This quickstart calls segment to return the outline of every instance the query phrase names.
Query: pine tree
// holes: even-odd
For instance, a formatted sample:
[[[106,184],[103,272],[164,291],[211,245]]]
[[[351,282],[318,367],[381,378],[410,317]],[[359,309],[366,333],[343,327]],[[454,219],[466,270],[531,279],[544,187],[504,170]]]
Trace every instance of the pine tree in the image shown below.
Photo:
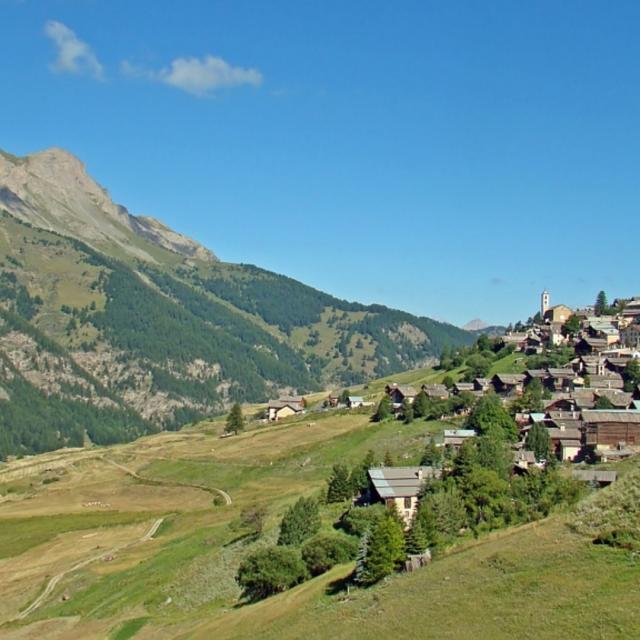
[[[383,465],[386,467],[391,467],[395,466],[395,462],[391,453],[387,450],[385,453],[383,461]]]
[[[402,527],[392,516],[388,515],[380,520],[372,532],[368,544],[363,570],[360,576],[360,581],[364,584],[373,584],[393,572],[405,560],[405,541]]]
[[[542,423],[536,422],[531,427],[527,435],[526,443],[529,450],[533,451],[537,461],[550,459],[550,441],[548,429]]]
[[[432,439],[427,445],[421,459],[420,465],[431,466],[437,467],[441,465],[442,461],[442,452]]]
[[[429,403],[427,394],[422,389],[416,397],[413,404],[413,413],[415,418],[426,417],[429,407]]]
[[[392,414],[391,411],[391,401],[388,395],[385,394],[378,405],[376,412],[373,417],[374,422],[382,422],[390,418]]]
[[[413,422],[414,416],[414,411],[412,403],[408,399],[404,399],[402,406],[402,411],[404,418],[405,423],[409,424],[409,423]]]
[[[606,314],[608,307],[608,303],[606,294],[604,291],[600,291],[597,296],[596,301],[594,307],[594,312],[596,316],[600,316]]]
[[[330,503],[342,502],[352,497],[353,486],[350,481],[348,469],[344,464],[335,464],[332,470],[332,474],[329,480],[327,492],[327,502]]]
[[[308,538],[317,533],[321,526],[321,522],[318,504],[313,498],[306,498],[302,497],[292,506],[288,508],[281,522],[278,541],[278,545],[298,545]]]
[[[365,579],[366,571],[366,559],[368,551],[370,534],[369,530],[365,530],[360,539],[360,542],[356,559],[356,563],[354,573],[354,581],[359,584],[367,584]]]
[[[232,433],[236,434],[244,429],[245,424],[241,406],[239,403],[235,403],[227,417],[225,428],[225,433],[229,434]]]
[[[430,542],[429,533],[425,525],[425,518],[421,517],[420,518],[417,512],[412,521],[411,526],[406,535],[406,551],[410,554],[421,554],[425,552],[429,546]]]
[[[369,450],[362,462],[353,468],[350,475],[350,483],[353,494],[358,494],[366,490],[369,484],[368,475],[368,470],[376,466],[374,450]]]

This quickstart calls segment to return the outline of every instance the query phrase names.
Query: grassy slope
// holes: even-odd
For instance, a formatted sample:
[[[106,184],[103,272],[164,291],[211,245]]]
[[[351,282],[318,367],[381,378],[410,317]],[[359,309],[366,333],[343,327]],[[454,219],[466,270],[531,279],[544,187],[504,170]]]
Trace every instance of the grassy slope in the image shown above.
[[[254,427],[238,437],[218,439],[222,424],[215,421],[181,433],[150,436],[133,443],[104,449],[104,455],[151,479],[221,488],[233,495],[233,506],[213,508],[210,495],[189,487],[171,497],[168,488],[136,481],[112,466],[87,460],[67,466],[67,475],[52,485],[40,485],[31,477],[29,498],[0,504],[0,545],[11,557],[0,561],[0,580],[4,562],[19,563],[20,573],[11,584],[12,607],[23,606],[42,589],[45,577],[33,558],[51,558],[63,536],[86,537],[87,526],[110,525],[100,536],[125,528],[117,525],[164,515],[166,519],[155,540],[122,552],[112,563],[94,563],[66,577],[42,607],[26,621],[27,628],[14,624],[0,628],[0,636],[14,638],[38,629],[38,625],[73,620],[75,637],[107,637],[139,627],[126,621],[146,619],[135,638],[203,637],[232,638],[255,637],[256,627],[264,638],[340,638],[389,637],[400,631],[406,638],[502,638],[516,633],[525,637],[553,638],[555,629],[570,637],[632,637],[639,627],[632,585],[640,576],[628,553],[591,545],[587,539],[569,531],[560,515],[538,525],[495,534],[437,561],[424,571],[395,577],[374,589],[353,591],[345,602],[344,594],[327,595],[327,585],[351,570],[342,566],[285,594],[255,605],[234,607],[238,592],[233,577],[241,558],[257,546],[273,541],[282,512],[301,494],[313,495],[324,487],[329,468],[337,460],[353,464],[372,448],[380,459],[387,449],[401,462],[416,463],[427,434],[440,431],[445,425],[425,422],[370,424],[366,413],[324,413],[270,426]],[[245,545],[229,526],[243,507],[257,500],[267,506],[269,514],[263,541]],[[98,498],[119,506],[120,514],[91,513],[80,518],[62,512],[79,491],[82,503]],[[17,512],[34,532],[16,547]],[[44,513],[50,504],[55,506],[50,517],[24,520],[29,513]],[[408,374],[412,380],[440,375],[436,372],[419,371]],[[324,511],[325,527],[338,516],[336,509]],[[73,637],[67,621],[60,632],[59,638]],[[158,511],[159,498],[166,490],[165,509]],[[65,453],[65,457],[86,456],[86,452]],[[62,593],[71,593],[71,600],[61,603]],[[52,465],[56,454],[47,454],[47,466]],[[625,471],[636,463],[627,461]]]
[[[259,624],[262,629],[261,638],[355,639],[376,637],[435,638],[490,640],[501,638],[573,638],[577,639],[638,637],[640,626],[636,587],[640,574],[640,566],[625,553],[604,547],[597,547],[568,531],[561,517],[555,517],[546,522],[493,536],[469,548],[436,561],[428,569],[395,577],[372,589],[352,591],[349,598],[325,595],[328,586],[348,570],[343,569],[294,591],[215,619],[183,636],[206,639],[214,629],[217,640],[250,638]]]

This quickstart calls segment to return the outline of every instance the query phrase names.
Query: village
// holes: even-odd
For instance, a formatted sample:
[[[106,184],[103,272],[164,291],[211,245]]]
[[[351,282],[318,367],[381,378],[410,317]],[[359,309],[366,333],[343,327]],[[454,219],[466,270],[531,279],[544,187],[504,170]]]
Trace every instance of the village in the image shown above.
[[[391,382],[386,385],[381,403],[389,409],[390,419],[407,420],[408,414],[425,417],[425,406],[431,407],[431,417],[452,423],[432,444],[442,451],[441,461],[452,460],[466,443],[480,436],[476,430],[465,427],[465,420],[482,397],[495,397],[511,413],[519,435],[510,445],[513,462],[511,474],[527,474],[532,468],[542,470],[548,465],[562,463],[573,466],[570,474],[577,480],[601,487],[613,483],[617,477],[616,471],[590,466],[597,462],[616,462],[640,452],[640,298],[616,302],[609,308],[599,295],[600,308],[592,307],[574,310],[563,304],[551,306],[549,291],[542,292],[539,313],[524,326],[520,324],[503,335],[490,337],[495,348],[522,355],[523,371],[519,373],[496,373],[490,377],[465,378],[457,381],[446,375],[442,383],[423,384],[419,387]],[[367,501],[381,502],[396,509],[408,527],[414,518],[425,479],[441,477],[443,465],[423,465],[415,467],[379,466],[368,469]],[[302,396],[284,396],[269,403],[266,420],[273,421],[305,413],[308,409]],[[340,409],[352,410],[375,406],[375,402],[346,391],[331,394],[322,404],[323,410]],[[531,431],[542,429],[548,441],[548,455],[537,455],[531,445]],[[550,354],[567,359],[552,366],[525,368],[526,361],[544,360]]]

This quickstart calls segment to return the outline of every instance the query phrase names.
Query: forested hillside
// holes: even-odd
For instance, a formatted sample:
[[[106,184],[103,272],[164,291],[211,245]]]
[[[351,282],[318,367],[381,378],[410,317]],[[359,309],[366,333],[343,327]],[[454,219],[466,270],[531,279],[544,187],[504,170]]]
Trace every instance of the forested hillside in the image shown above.
[[[209,251],[150,218],[137,218],[109,200],[108,193],[93,181],[79,161],[60,149],[23,158],[3,154],[0,178],[0,286],[0,309],[4,310],[0,352],[3,364],[0,399],[3,410],[2,450],[5,454],[39,451],[67,444],[125,441],[154,428],[176,429],[187,422],[222,412],[234,401],[261,402],[279,393],[301,393],[357,383],[432,362],[445,347],[471,343],[472,335],[455,327],[377,305],[368,306],[340,300],[287,277],[252,266],[223,264]],[[56,418],[48,422],[42,418],[46,405]]]

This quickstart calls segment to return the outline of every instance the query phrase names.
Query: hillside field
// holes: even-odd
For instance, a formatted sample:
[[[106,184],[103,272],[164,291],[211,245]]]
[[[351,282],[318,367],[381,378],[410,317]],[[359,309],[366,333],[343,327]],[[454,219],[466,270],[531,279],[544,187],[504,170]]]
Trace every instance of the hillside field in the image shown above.
[[[442,431],[445,423],[370,423],[368,413],[329,412],[308,415],[275,425],[252,424],[244,434],[221,439],[222,421],[206,422],[178,433],[158,433],[125,445],[60,451],[15,461],[0,468],[0,638],[235,638],[253,638],[258,627],[263,638],[387,637],[400,631],[406,638],[507,638],[515,633],[526,638],[556,638],[558,631],[570,638],[629,638],[640,632],[636,589],[640,568],[631,553],[591,544],[590,540],[569,530],[562,513],[533,525],[504,530],[466,542],[422,571],[390,578],[374,588],[342,592],[339,581],[353,569],[345,564],[288,592],[256,604],[238,606],[239,590],[234,577],[241,559],[251,551],[274,542],[282,512],[301,495],[316,495],[323,490],[333,462],[358,463],[371,448],[379,459],[388,451],[401,464],[417,464],[427,436]],[[269,510],[263,537],[249,542],[233,525],[243,507],[256,502]],[[339,516],[341,506],[326,505],[322,512],[324,530]],[[437,372],[421,370],[406,374],[405,383],[438,376]],[[228,494],[231,504],[225,505],[220,496]]]

